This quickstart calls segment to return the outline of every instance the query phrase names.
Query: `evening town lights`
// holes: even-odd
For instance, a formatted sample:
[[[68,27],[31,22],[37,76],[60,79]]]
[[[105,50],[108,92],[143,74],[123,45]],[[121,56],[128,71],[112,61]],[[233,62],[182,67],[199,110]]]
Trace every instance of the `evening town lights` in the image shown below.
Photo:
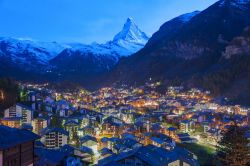
[[[4,100],[4,93],[1,89],[0,92],[0,100]]]

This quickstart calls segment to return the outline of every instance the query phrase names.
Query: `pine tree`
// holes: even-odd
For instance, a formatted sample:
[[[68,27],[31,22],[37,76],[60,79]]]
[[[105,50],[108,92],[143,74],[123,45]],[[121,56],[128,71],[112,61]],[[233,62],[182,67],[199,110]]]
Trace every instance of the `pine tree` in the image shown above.
[[[0,78],[0,89],[1,93],[0,100],[0,118],[2,114],[3,116],[3,110],[10,107],[11,106],[13,106],[16,102],[18,98],[18,85],[15,81],[8,78]]]
[[[223,133],[223,137],[219,143],[218,145],[217,152],[217,156],[219,161],[221,165],[232,166],[245,166],[250,164],[250,149],[247,145],[249,141],[247,139],[245,135],[246,133],[245,129],[241,127],[237,126],[236,122],[234,125],[229,128],[229,130]]]

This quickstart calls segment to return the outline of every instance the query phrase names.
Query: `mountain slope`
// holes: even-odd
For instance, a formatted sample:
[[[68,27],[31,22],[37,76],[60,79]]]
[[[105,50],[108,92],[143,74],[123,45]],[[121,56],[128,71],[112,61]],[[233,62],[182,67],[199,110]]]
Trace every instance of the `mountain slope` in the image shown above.
[[[144,46],[149,39],[145,33],[141,31],[131,18],[128,18],[121,31],[115,36],[113,40],[108,42],[104,44],[99,44],[95,43],[91,45],[82,45],[80,44],[74,45],[70,48],[64,50],[57,56],[50,61],[50,65],[52,66],[52,73],[60,74],[61,76],[71,80],[77,80],[84,84],[86,87],[93,78],[96,82],[96,79],[111,70],[117,63],[121,57],[126,57],[136,52]]]
[[[148,42],[145,47],[135,54],[127,58],[122,59],[110,74],[107,80],[112,80],[107,83],[140,85],[150,80],[163,82],[163,88],[169,85],[182,85],[192,87],[199,87],[209,89],[216,96],[221,95],[225,95],[230,97],[231,89],[237,85],[241,85],[236,82],[242,80],[241,84],[245,82],[249,84],[248,69],[248,58],[239,56],[235,58],[233,51],[238,52],[239,48],[242,54],[250,53],[245,44],[244,49],[231,45],[231,41],[242,34],[243,30],[250,25],[250,0],[221,0],[204,10],[196,14],[187,21],[183,22],[179,21],[181,16],[167,22],[156,32]],[[236,96],[246,98],[248,92],[245,88],[245,91],[238,91]],[[241,75],[239,80],[233,73]],[[244,73],[247,79],[243,80],[244,76],[238,72]],[[245,69],[240,68],[241,64]],[[236,97],[231,98],[235,101]],[[232,59],[228,58],[234,56]]]
[[[229,0],[221,0],[216,3],[205,10],[197,14],[188,21],[184,23],[177,23],[177,29],[170,27],[180,18],[176,18],[164,24],[153,36],[148,42],[144,48],[137,53],[127,58],[122,59],[113,71],[110,78],[116,78],[111,81],[115,82],[137,84],[143,83],[151,78],[154,80],[161,80],[167,82],[173,82],[173,80],[188,80],[195,76],[201,75],[212,70],[212,66],[217,63],[221,56],[223,50],[234,37],[240,35],[244,28],[250,24],[250,5],[249,1]]]
[[[171,36],[172,36],[177,32],[187,23],[195,16],[201,12],[199,11],[195,11],[193,12],[181,15],[175,18],[170,20],[163,24],[157,32],[153,34],[153,35],[149,40],[145,47],[148,47],[153,45],[160,41],[170,37]]]
[[[234,38],[229,44],[224,51],[220,60],[217,65],[221,67],[216,69],[218,70],[214,70],[207,74],[202,77],[197,81],[204,87],[211,90],[215,93],[222,95],[227,96],[229,100],[235,103],[240,104],[249,105],[250,93],[250,35],[250,27],[247,27],[244,31],[240,36]]]
[[[62,45],[55,42],[50,42],[52,43],[46,42],[39,42],[28,40],[24,40],[12,38],[0,38],[0,56],[1,62],[8,62],[13,64],[14,65],[21,67],[26,70],[28,70],[37,66],[40,66],[47,65],[49,60],[53,59],[55,56],[67,47],[66,45]]]
[[[103,44],[94,43],[89,45],[78,43],[70,43],[64,44],[53,42],[42,42],[10,38],[0,38],[0,57],[1,67],[0,76],[12,76],[19,79],[29,79],[30,76],[36,76],[36,80],[40,80],[39,75],[43,77],[46,81],[51,79],[56,80],[72,79],[76,80],[80,77],[87,79],[85,76],[98,75],[108,71],[118,62],[121,57],[128,56],[136,52],[142,48],[149,39],[145,33],[141,31],[131,18],[128,18],[121,31],[115,36],[113,40]],[[75,77],[70,77],[75,74]],[[33,77],[30,79],[33,80]]]

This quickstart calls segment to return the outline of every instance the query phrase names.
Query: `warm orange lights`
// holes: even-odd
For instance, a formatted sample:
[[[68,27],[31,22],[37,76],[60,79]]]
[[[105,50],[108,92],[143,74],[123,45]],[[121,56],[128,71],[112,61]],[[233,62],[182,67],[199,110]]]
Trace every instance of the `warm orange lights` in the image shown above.
[[[3,100],[4,100],[4,93],[1,89],[0,91],[0,101]]]

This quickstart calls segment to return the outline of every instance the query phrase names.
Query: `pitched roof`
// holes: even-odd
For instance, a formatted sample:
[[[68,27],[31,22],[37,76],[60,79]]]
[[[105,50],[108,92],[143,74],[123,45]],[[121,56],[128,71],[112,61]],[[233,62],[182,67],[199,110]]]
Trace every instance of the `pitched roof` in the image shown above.
[[[79,124],[79,123],[73,120],[70,120],[68,121],[64,124],[65,126],[70,125],[74,125],[78,126]]]
[[[165,143],[162,139],[155,137],[151,137],[151,140],[159,144],[164,144]]]
[[[80,149],[82,152],[87,153],[91,155],[95,154],[94,153],[92,149],[86,146],[81,146]]]
[[[115,162],[114,165],[119,162],[119,161],[131,156],[135,156],[137,158],[141,160],[149,165],[160,166],[167,165],[170,163],[179,159],[181,159],[185,161],[191,165],[195,166],[199,165],[197,160],[195,160],[190,152],[184,149],[179,147],[174,149],[174,150],[169,151],[163,148],[161,148],[151,145],[147,145],[149,146],[144,146],[127,152],[123,152],[117,155],[113,155],[103,159],[99,161],[98,165],[105,165],[105,166],[109,165],[113,162]]]
[[[20,107],[24,108],[29,111],[35,111],[35,110],[28,106],[20,103],[17,103],[16,106],[20,106]]]
[[[7,127],[7,126],[0,125],[0,150],[3,149],[9,148],[16,145],[31,141],[41,138],[39,136],[31,132],[31,131],[19,129]]]
[[[180,133],[176,135],[180,138],[189,137],[191,136],[187,133]]]
[[[65,130],[61,128],[47,128],[49,127],[42,129],[41,131],[42,135],[45,135],[52,132],[57,132],[68,136],[69,134],[70,133]]]
[[[94,142],[97,142],[97,139],[95,137],[88,135],[85,136],[81,138],[80,139],[81,144],[82,143],[86,142],[90,140]]]
[[[99,152],[100,154],[104,156],[104,155],[109,154],[114,154],[111,149],[104,147],[106,148],[102,148]]]
[[[35,156],[36,154],[39,158],[39,161],[37,163],[38,166],[47,165],[55,165],[59,164],[63,161],[65,157],[69,155],[67,152],[59,151],[61,150],[56,150],[41,148],[36,148],[35,151]]]
[[[168,130],[171,131],[176,131],[178,129],[174,127],[169,127]]]

